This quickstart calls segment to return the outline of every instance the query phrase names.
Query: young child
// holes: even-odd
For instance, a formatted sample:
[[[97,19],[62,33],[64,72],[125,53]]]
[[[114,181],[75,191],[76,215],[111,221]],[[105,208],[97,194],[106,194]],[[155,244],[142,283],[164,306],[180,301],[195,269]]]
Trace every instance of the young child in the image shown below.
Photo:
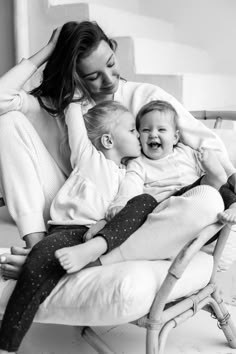
[[[136,218],[133,213],[140,209],[138,205],[143,205],[146,197],[148,204],[151,198],[141,193],[150,194],[156,201],[155,207],[159,203],[173,195],[177,196],[200,184],[207,184],[221,191],[227,209],[231,204],[231,208],[220,214],[222,222],[236,222],[235,207],[236,197],[230,190],[223,186],[227,180],[227,176],[223,167],[219,161],[214,151],[208,150],[202,150],[198,152],[180,142],[179,132],[176,125],[176,120],[177,114],[174,108],[168,103],[164,101],[152,101],[144,106],[137,115],[136,122],[137,129],[139,132],[142,149],[142,155],[135,159],[129,161],[127,167],[126,175],[121,184],[118,195],[111,204],[106,217],[110,219],[122,209],[124,210],[101,231],[97,234],[105,239],[117,237],[117,247],[129,237],[131,233],[141,226],[141,220]],[[82,265],[86,266],[86,258],[88,262],[92,260],[91,254],[92,249],[87,242],[83,245],[57,250],[56,255],[64,268],[69,273],[78,271]],[[136,220],[132,227],[126,228],[128,231],[124,234],[124,226],[127,220]],[[142,208],[142,223],[146,216]],[[93,239],[94,246],[96,242],[97,237]],[[126,204],[130,199],[130,203]],[[139,195],[139,197],[132,198]]]
[[[65,115],[68,131],[69,141],[74,169],[55,199],[51,209],[51,223],[49,235],[35,245],[28,256],[20,274],[15,288],[9,300],[2,323],[0,333],[0,353],[15,352],[18,348],[24,336],[31,324],[39,306],[51,292],[65,272],[53,254],[57,249],[68,246],[73,246],[83,242],[83,236],[89,227],[104,217],[109,205],[117,193],[120,184],[125,175],[125,169],[122,165],[122,159],[130,157],[135,158],[140,155],[140,144],[135,125],[135,118],[125,107],[114,101],[105,101],[91,108],[83,118],[76,113],[81,110],[79,103],[71,103],[66,110]],[[104,253],[103,244],[95,243],[100,253]],[[90,241],[91,249],[94,242]]]

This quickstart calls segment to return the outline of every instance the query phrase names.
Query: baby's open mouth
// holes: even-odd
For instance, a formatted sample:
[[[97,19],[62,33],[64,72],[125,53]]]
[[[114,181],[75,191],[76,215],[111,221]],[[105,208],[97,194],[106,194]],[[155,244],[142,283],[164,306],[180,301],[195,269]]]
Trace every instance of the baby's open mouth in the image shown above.
[[[148,145],[150,148],[155,149],[159,148],[161,145],[160,143],[154,142],[150,142]]]

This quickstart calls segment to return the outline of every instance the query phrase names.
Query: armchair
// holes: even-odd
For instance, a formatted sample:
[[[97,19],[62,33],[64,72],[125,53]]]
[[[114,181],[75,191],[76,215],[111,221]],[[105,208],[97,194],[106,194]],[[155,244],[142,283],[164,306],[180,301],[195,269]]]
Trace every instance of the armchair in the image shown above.
[[[236,329],[219,293],[219,288],[216,281],[216,271],[230,265],[230,261],[225,262],[224,255],[224,250],[230,242],[235,242],[229,226],[216,223],[205,229],[191,242],[185,246],[172,263],[168,261],[136,261],[113,264],[113,265],[85,269],[78,273],[63,277],[50,295],[41,305],[34,322],[62,324],[82,327],[81,335],[98,353],[107,354],[115,353],[98,336],[91,327],[98,326],[120,325],[126,323],[131,323],[146,328],[146,354],[163,354],[168,332],[197,313],[201,309],[208,311],[218,320],[218,325],[223,331],[231,348],[236,348]],[[0,278],[0,316],[4,314],[4,309],[15,283],[13,280],[4,282]],[[204,252],[204,244],[221,229],[220,235],[211,254]],[[230,156],[236,157],[236,132],[231,131],[233,136],[230,142],[228,130],[226,143],[230,144]],[[0,253],[5,253],[6,249],[0,249]],[[201,112],[204,118],[207,112]],[[231,260],[236,260],[236,253]],[[232,249],[232,243],[228,246]]]

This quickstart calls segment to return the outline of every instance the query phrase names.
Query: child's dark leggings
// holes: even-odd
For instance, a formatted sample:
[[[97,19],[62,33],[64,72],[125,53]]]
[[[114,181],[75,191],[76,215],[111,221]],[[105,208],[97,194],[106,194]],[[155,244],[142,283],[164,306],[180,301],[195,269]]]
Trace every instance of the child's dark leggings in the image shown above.
[[[65,272],[54,255],[56,250],[65,247],[77,245],[83,242],[83,236],[88,229],[86,226],[59,226],[53,228],[52,232],[40,242],[34,246],[27,258],[15,288],[10,298],[4,315],[0,332],[0,348],[9,351],[17,351],[24,336],[29,328],[40,305],[52,291]],[[147,217],[155,208],[158,204],[156,200],[149,194],[142,194],[130,200],[124,208],[97,234],[104,237],[107,243],[109,251],[119,246],[133,233],[143,224]],[[236,197],[233,193],[229,193],[228,187],[222,187],[220,191],[227,207],[236,201]],[[184,188],[176,193],[176,195],[181,195],[191,188],[200,184],[200,179],[190,186]]]
[[[89,229],[83,226],[79,226],[75,228],[66,227],[59,228],[54,228],[54,232],[47,236],[33,247],[24,264],[14,290],[9,300],[2,322],[0,333],[0,348],[7,351],[12,352],[17,351],[20,344],[24,336],[28,330],[40,305],[52,291],[58,282],[66,272],[60,265],[54,254],[56,250],[65,247],[77,245],[82,243],[84,233]]]

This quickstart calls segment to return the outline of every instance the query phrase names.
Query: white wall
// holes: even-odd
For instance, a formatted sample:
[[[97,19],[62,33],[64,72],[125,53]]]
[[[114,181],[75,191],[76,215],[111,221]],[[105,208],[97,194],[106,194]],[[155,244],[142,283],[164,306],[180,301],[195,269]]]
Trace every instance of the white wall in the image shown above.
[[[215,61],[215,65],[220,73],[236,73],[236,0],[191,0],[147,0],[144,2],[140,0],[139,8],[142,13],[146,15],[165,19],[175,24],[176,28],[176,36],[179,41],[206,49]]]
[[[88,0],[88,2],[116,7],[144,15],[155,17],[169,21],[175,24],[176,32],[176,37],[179,41],[206,49],[211,55],[220,73],[236,73],[236,23],[235,19],[236,13],[236,1],[234,0],[174,0],[128,0]],[[1,54],[0,67],[0,75],[10,68],[14,63],[13,14],[13,0],[0,0],[0,50]]]
[[[13,22],[13,0],[0,0],[0,59],[0,75],[1,75],[14,65],[15,60],[14,55],[14,45]]]

